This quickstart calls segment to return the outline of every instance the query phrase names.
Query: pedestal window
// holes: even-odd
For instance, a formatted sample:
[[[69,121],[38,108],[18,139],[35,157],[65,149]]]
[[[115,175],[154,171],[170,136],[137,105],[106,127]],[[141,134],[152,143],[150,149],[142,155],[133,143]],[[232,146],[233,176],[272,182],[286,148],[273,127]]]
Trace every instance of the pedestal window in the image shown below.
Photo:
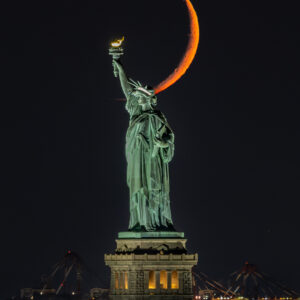
[[[116,271],[115,274],[115,289],[119,289],[119,275]]]
[[[167,271],[163,270],[161,270],[160,273],[160,285],[161,289],[166,289],[168,288],[167,275]]]
[[[171,277],[171,288],[174,289],[179,289],[179,282],[178,273],[175,269],[173,272],[172,270]]]
[[[124,275],[124,287],[127,291],[128,287],[128,272],[125,272]]]
[[[151,289],[156,289],[156,284],[155,271],[150,271],[149,274],[149,281],[148,288]]]

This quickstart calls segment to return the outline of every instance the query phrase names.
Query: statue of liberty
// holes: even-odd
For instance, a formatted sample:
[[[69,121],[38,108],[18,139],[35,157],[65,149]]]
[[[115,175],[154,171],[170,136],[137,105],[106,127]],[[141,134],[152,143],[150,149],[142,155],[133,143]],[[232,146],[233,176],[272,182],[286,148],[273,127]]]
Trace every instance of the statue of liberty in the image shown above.
[[[165,117],[161,112],[155,109],[157,102],[157,98],[153,89],[147,86],[143,86],[139,83],[127,78],[123,67],[119,60],[113,58],[113,65],[115,70],[115,74],[119,77],[122,89],[126,98],[126,110],[128,111],[130,119],[126,137],[127,182],[130,194],[130,215],[129,230],[137,232],[146,231],[174,231],[171,215],[169,192],[169,170],[168,163],[172,160],[174,153],[174,134]]]

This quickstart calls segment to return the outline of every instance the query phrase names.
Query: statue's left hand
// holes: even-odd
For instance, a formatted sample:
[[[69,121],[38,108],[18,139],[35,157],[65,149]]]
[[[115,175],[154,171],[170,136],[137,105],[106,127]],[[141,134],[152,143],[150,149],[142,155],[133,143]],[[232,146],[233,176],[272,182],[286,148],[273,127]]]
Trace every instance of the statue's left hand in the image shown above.
[[[156,137],[155,136],[153,140],[155,144],[155,145],[160,148],[165,148],[169,147],[169,144],[166,142],[165,142],[162,140]]]

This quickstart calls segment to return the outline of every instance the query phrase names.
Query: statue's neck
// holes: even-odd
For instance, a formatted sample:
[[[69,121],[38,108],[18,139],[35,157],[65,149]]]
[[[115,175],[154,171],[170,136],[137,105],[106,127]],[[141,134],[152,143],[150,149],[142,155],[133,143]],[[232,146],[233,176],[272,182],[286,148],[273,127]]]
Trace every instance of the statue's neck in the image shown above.
[[[142,106],[142,110],[143,112],[147,111],[152,110],[152,109],[151,105],[147,104],[143,105]]]

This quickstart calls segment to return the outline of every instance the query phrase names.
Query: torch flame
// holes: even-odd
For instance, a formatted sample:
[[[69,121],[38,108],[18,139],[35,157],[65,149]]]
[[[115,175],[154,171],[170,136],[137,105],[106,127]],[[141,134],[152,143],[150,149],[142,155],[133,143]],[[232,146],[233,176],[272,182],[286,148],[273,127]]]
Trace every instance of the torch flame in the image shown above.
[[[171,74],[163,81],[154,88],[156,94],[157,94],[171,86],[183,76],[191,64],[196,54],[198,47],[199,42],[200,34],[199,24],[197,14],[190,0],[185,0],[189,12],[190,22],[190,37],[188,45],[185,54],[182,59],[178,66],[172,74]]]
[[[111,43],[111,46],[115,48],[117,48],[121,46],[124,40],[124,36],[120,39],[116,40]]]

